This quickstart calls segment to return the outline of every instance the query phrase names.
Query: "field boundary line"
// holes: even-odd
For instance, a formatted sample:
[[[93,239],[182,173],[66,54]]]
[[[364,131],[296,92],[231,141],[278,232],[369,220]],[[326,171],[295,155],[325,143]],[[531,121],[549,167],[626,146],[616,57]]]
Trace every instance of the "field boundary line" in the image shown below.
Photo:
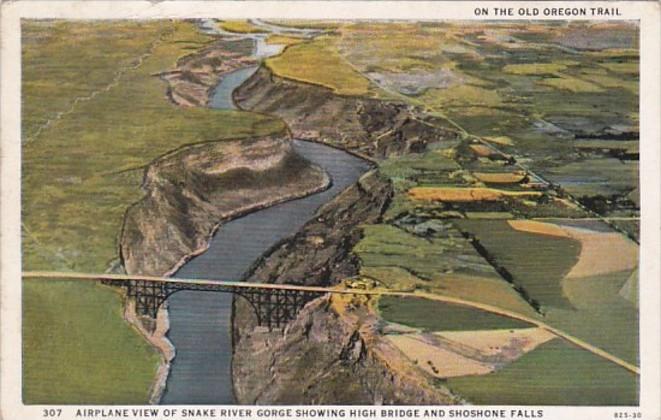
[[[640,376],[640,368],[580,339],[569,334],[540,320],[490,305],[453,297],[416,292],[383,292],[382,295],[390,295],[414,297],[421,297],[426,299],[467,306],[511,318],[530,323],[551,333],[579,347],[616,364]]]

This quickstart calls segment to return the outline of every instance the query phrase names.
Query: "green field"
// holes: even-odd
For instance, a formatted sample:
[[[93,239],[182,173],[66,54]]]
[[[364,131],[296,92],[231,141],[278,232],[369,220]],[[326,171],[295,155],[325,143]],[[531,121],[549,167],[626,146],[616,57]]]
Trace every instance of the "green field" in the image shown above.
[[[153,75],[173,67],[177,59],[211,40],[200,34],[193,23],[164,21],[108,23],[36,22],[24,22],[23,87],[23,176],[22,180],[23,266],[24,270],[45,270],[103,272],[111,268],[118,258],[118,238],[125,209],[143,195],[140,189],[143,169],[151,160],[182,145],[277,132],[284,128],[280,120],[245,112],[181,109],[168,102],[165,83]],[[24,400],[29,403],[64,402],[109,403],[146,402],[146,393],[154,378],[156,355],[121,317],[121,301],[112,289],[54,282],[24,287]],[[85,40],[72,48],[68,37],[71,33]],[[45,384],[57,384],[58,392],[51,392]],[[124,366],[129,369],[114,371],[107,366]],[[60,117],[47,125],[43,123],[59,113]],[[71,354],[72,345],[78,349],[75,359]],[[45,369],[45,362],[57,368]],[[46,341],[44,331],[51,331]]]
[[[638,376],[614,364],[581,349],[576,348],[558,339],[554,339],[494,373],[480,376],[471,376],[449,379],[446,384],[473,404],[526,405],[638,405]]]
[[[27,404],[90,404],[115,404],[119,402],[127,404],[141,404],[147,402],[149,389],[156,373],[159,357],[149,344],[142,339],[138,332],[128,327],[122,320],[122,300],[119,294],[107,287],[68,281],[56,281],[25,280],[23,289],[24,361],[23,401]]]
[[[464,241],[452,238],[444,239],[425,239],[393,226],[384,224],[366,226],[364,230],[364,238],[354,249],[361,259],[364,266],[374,267],[378,266],[382,267],[395,266],[401,267],[420,278],[425,279],[430,279],[437,274],[446,273],[456,268],[452,255],[462,252],[466,247]]]
[[[513,228],[504,220],[462,220],[456,222],[459,228],[468,232],[475,236],[480,243],[493,257],[498,264],[506,268],[512,274],[514,283],[520,286],[526,291],[530,298],[538,302],[544,307],[554,307],[570,309],[571,305],[562,290],[561,281],[565,275],[577,261],[580,250],[580,243],[572,239],[555,237],[548,235],[542,235],[518,231]]]
[[[468,134],[504,140],[494,142],[498,148],[517,157],[518,162],[562,185],[566,191],[587,202],[601,196],[629,197],[638,186],[637,161],[625,161],[608,154],[626,140],[626,150],[636,150],[638,127],[638,76],[637,27],[620,23],[612,27],[542,24],[532,22],[481,24],[348,22],[337,26],[322,48],[312,49],[313,44],[299,45],[299,54],[292,47],[278,59],[279,75],[331,87],[337,92],[353,88],[354,75],[362,73],[383,92],[379,96],[409,103]],[[419,186],[478,186],[472,172],[507,172],[518,168],[467,153],[467,140],[452,142],[442,140],[427,153],[392,157],[380,163],[380,174],[391,181],[396,192],[381,224],[364,227],[362,240],[352,250],[361,260],[360,274],[377,280],[382,287],[398,290],[420,290],[492,304],[540,319],[628,361],[637,364],[638,325],[635,293],[624,287],[630,273],[614,273],[567,285],[562,280],[577,261],[582,245],[574,239],[515,231],[501,218],[584,217],[588,214],[568,201],[546,194],[535,200],[506,199],[495,202],[447,203],[410,200],[406,191]],[[636,404],[636,376],[594,355],[554,340],[494,374],[449,380],[450,387],[472,402],[495,404]],[[382,298],[378,309],[385,320],[429,330],[495,328],[503,321],[497,316],[417,299]],[[477,253],[443,225],[451,220],[460,230],[475,237],[493,262],[519,289],[519,293],[489,266],[481,265],[474,257]],[[315,58],[323,48],[332,48],[332,64]],[[544,315],[534,313],[526,301],[540,305]],[[607,133],[615,133],[623,139],[612,141]],[[336,79],[322,72],[329,67]],[[303,66],[305,77],[295,74]]]
[[[571,281],[562,279],[577,260],[580,245],[576,240],[517,231],[509,226],[506,221],[488,220],[463,220],[456,222],[459,227],[473,233],[495,260],[512,274],[515,284],[522,286],[529,296],[541,303],[545,316],[544,321],[632,363],[638,363],[638,311],[634,304],[619,294],[632,272],[628,271],[587,277]]]
[[[365,95],[369,93],[370,85],[369,80],[348,65],[339,54],[331,38],[323,37],[313,41],[289,46],[282,55],[270,58],[265,62],[275,75],[308,83],[317,84],[328,88],[341,95]]]
[[[482,311],[451,304],[446,304],[421,298],[406,298],[387,296],[380,298],[378,308],[383,320],[429,331],[466,331],[496,329],[510,329],[531,327],[528,323]]]
[[[638,309],[635,304],[629,301],[619,293],[632,273],[627,271],[582,278],[578,281],[568,282],[565,288],[577,310],[567,310],[552,308],[547,315],[547,322],[569,333],[579,337],[633,364],[639,364],[639,328]]]

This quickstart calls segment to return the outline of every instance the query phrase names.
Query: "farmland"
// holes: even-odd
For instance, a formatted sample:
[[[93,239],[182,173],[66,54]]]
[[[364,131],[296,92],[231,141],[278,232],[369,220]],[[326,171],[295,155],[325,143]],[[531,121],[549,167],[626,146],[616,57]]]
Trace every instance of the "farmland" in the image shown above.
[[[229,32],[244,33],[263,33],[263,30],[253,25],[248,22],[240,20],[229,20],[218,23],[218,26],[222,29]]]
[[[322,38],[309,43],[294,45],[288,48],[286,58],[275,57],[268,60],[267,64],[274,74],[299,81],[315,83],[329,88],[338,94],[361,95],[368,93],[369,81],[359,73],[346,65],[337,51]]]
[[[634,161],[622,166],[599,160],[603,156],[585,156],[580,153],[567,153],[581,138],[600,139],[612,134],[637,139],[637,44],[626,24],[619,27],[621,39],[608,35],[613,47],[605,47],[597,52],[568,51],[551,46],[580,44],[582,49],[591,37],[605,36],[609,32],[602,28],[594,28],[590,31],[570,25],[551,37],[541,25],[492,25],[487,29],[474,25],[433,25],[405,26],[390,36],[372,37],[372,31],[383,27],[378,25],[358,24],[346,26],[337,42],[340,50],[351,63],[400,99],[446,115],[472,134],[494,138],[505,136],[513,140],[511,145],[502,145],[508,150],[530,159],[532,168],[549,175],[566,174],[582,180],[600,173],[603,185],[613,185],[610,194],[622,194],[635,188],[637,168]],[[576,193],[580,197],[588,197],[605,193],[596,182]],[[417,86],[417,92],[398,82],[402,70],[410,74],[408,84]],[[612,174],[604,170],[605,165],[618,171]],[[441,74],[445,77],[440,81],[429,77]],[[566,172],[580,166],[581,172]],[[618,107],[609,107],[610,103],[619,103]],[[555,162],[552,156],[564,156]],[[425,80],[431,80],[429,87],[425,87]],[[611,141],[612,147],[618,147],[616,141]]]
[[[391,35],[372,36],[389,29],[378,23],[358,23],[341,26],[334,41],[342,56],[388,94],[440,117],[489,143],[562,188],[572,199],[525,186],[530,180],[520,176],[521,168],[493,153],[493,148],[477,143],[440,142],[432,151],[388,159],[380,164],[381,174],[392,181],[397,192],[384,220],[398,230],[367,225],[364,238],[355,249],[363,265],[361,274],[382,280],[389,288],[426,291],[485,302],[535,316],[633,363],[637,363],[637,311],[630,293],[637,246],[621,233],[586,222],[575,224],[604,245],[604,251],[592,250],[581,234],[556,222],[522,225],[527,218],[584,218],[595,214],[637,216],[638,169],[637,154],[637,61],[635,28],[614,24],[620,35],[605,35],[607,30],[597,25],[589,29],[574,24],[551,31],[543,25],[403,25]],[[448,386],[472,402],[498,404],[634,404],[637,399],[636,376],[555,339],[492,373],[448,379]],[[499,326],[471,313],[419,301],[381,298],[379,307],[383,320],[428,331],[493,329]],[[491,271],[473,261],[470,247],[457,246],[469,243],[492,267]],[[585,41],[594,38],[605,39],[598,51],[583,51]],[[613,223],[635,236],[636,223]],[[591,375],[597,370],[608,380],[591,383]],[[623,260],[604,254],[606,248],[627,256]],[[590,273],[581,267],[594,267],[600,273]],[[442,374],[443,370],[435,361],[435,369]]]
[[[556,339],[541,346],[498,372],[482,376],[471,376],[449,379],[448,384],[451,389],[464,395],[470,400],[478,404],[488,404],[535,405],[539,404],[558,405],[632,405],[637,404],[636,379],[635,375],[617,366],[610,364],[588,353],[572,347]],[[599,372],[597,377],[594,372]]]
[[[453,305],[442,305],[428,300],[384,297],[380,300],[379,307],[382,316],[385,320],[426,330],[446,331],[450,330],[455,331],[521,328],[529,325],[522,322],[476,310],[461,307]]]
[[[570,309],[571,305],[562,292],[561,281],[577,260],[580,244],[568,238],[561,238],[548,235],[531,234],[514,230],[506,221],[486,220],[468,220],[456,222],[461,229],[471,233],[494,257],[499,264],[507,268],[512,275],[514,282],[522,286],[529,294],[531,299],[539,302],[543,306],[550,306]]]

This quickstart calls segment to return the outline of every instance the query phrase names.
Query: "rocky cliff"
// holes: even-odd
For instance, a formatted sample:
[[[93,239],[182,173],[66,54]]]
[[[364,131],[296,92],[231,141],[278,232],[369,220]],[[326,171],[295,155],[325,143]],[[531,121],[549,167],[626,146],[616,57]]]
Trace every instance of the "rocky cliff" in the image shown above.
[[[441,128],[448,123],[425,115],[415,108],[408,105],[360,97],[335,95],[331,89],[320,86],[293,81],[274,76],[267,67],[262,67],[234,92],[234,100],[242,108],[279,116],[284,119],[292,131],[294,138],[326,142],[344,149],[378,159],[389,156],[423,152],[433,143],[441,139],[455,138],[458,134],[450,128]]]
[[[339,280],[357,274],[359,260],[350,252],[362,236],[361,224],[378,223],[392,196],[391,184],[382,180],[372,171],[362,176],[357,183],[348,188],[318,210],[314,218],[305,224],[303,228],[294,236],[279,244],[267,255],[258,260],[251,271],[250,281],[270,283],[282,283],[326,286],[336,284]]]
[[[150,164],[144,175],[143,186],[146,196],[127,210],[120,240],[121,256],[126,272],[157,275],[169,275],[191,257],[206,250],[209,239],[220,222],[280,202],[304,196],[327,187],[330,181],[324,172],[295,153],[287,134],[282,135],[240,140],[232,140],[189,146],[165,155]]]
[[[378,329],[378,319],[369,309],[369,302],[351,302],[355,298],[337,296],[323,297],[309,303],[283,333],[272,333],[262,330],[254,330],[237,344],[233,367],[236,394],[240,403],[267,404],[440,404],[457,403],[458,399],[445,389],[431,385],[420,369],[410,364],[393,345],[381,338]]]
[[[224,75],[241,68],[256,64],[256,61],[248,56],[252,48],[252,41],[248,40],[232,41],[218,40],[205,47],[179,59],[176,64],[175,69],[160,73],[159,76],[168,84],[167,95],[170,100],[177,105],[184,107],[207,106],[212,92]]]
[[[284,331],[269,332],[257,325],[252,309],[242,298],[236,298],[234,306],[234,344],[233,373],[235,394],[241,404],[442,404],[456,401],[447,390],[432,386],[421,371],[404,361],[398,350],[381,338],[378,329],[378,318],[369,308],[368,302],[345,302],[339,297],[324,297],[311,302]],[[255,264],[249,281],[276,283],[296,283],[310,285],[331,285],[358,272],[359,261],[350,251],[361,238],[363,224],[378,223],[392,196],[392,186],[371,172],[320,209],[315,216],[293,237],[281,243]]]

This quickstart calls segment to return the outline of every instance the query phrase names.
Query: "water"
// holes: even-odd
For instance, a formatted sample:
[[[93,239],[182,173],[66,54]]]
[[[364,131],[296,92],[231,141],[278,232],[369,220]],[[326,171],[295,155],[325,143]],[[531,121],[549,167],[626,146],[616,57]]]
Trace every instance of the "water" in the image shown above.
[[[331,189],[304,198],[283,203],[250,214],[223,225],[212,239],[209,250],[186,264],[176,273],[175,277],[188,278],[211,278],[229,280],[239,280],[258,257],[282,239],[295,234],[319,207],[358,179],[370,167],[366,162],[342,151],[319,144],[295,140],[294,145],[297,152],[327,171],[333,182]],[[230,334],[231,326],[232,298],[230,294],[186,291],[174,294],[169,300],[170,329],[168,336],[176,349],[176,357],[173,362],[162,404],[230,404],[235,402],[232,389],[231,370],[232,342]]]
[[[280,54],[284,50],[285,44],[268,44],[264,37],[259,37],[255,39],[255,47],[254,56],[258,59],[262,59],[270,57],[276,55]]]
[[[183,266],[174,277],[185,278],[209,278],[225,280],[240,280],[256,259],[279,241],[296,233],[314,214],[318,208],[357,180],[370,167],[367,162],[345,152],[319,144],[295,140],[292,145],[298,153],[325,170],[333,182],[329,189],[303,198],[279,204],[250,214],[222,225],[211,241],[209,249]],[[232,346],[231,333],[232,294],[184,291],[176,293],[169,298],[170,329],[167,336],[175,347],[176,351],[161,404],[235,404],[231,373]],[[225,76],[212,95],[211,107],[219,109],[235,108],[231,92],[255,72],[256,66],[238,70]],[[255,56],[260,58],[280,52],[282,46],[267,46],[262,39],[255,39]],[[212,25],[206,24],[205,30],[212,30]]]
[[[213,91],[210,102],[210,107],[217,109],[231,109],[235,108],[232,96],[234,89],[246,80],[257,70],[258,66],[251,66],[236,70],[224,76],[222,81]]]

